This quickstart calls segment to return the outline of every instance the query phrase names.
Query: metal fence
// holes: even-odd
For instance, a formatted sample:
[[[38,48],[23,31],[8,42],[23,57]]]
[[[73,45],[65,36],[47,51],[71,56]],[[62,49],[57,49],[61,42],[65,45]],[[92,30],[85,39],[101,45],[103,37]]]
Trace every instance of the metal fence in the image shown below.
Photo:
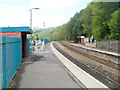
[[[27,54],[29,54],[31,50],[30,49],[30,39],[27,39]]]
[[[49,42],[49,39],[40,39],[41,42],[43,42],[44,41],[45,44]],[[42,43],[41,43],[42,44]]]
[[[2,43],[2,38],[0,36],[0,90],[2,88],[2,84],[3,80],[2,81],[3,77],[2,70],[3,72],[2,66],[3,68],[2,63],[2,46],[1,41]]]
[[[21,62],[22,58],[22,45],[21,38],[15,38],[11,37],[1,36],[0,39],[0,89],[2,88],[6,88],[9,84],[16,72]]]

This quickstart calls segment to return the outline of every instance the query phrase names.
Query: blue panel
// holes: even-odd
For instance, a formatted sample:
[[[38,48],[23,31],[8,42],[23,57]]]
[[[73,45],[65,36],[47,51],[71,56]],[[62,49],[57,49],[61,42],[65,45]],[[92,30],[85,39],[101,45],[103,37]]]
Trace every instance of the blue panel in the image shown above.
[[[17,38],[9,37],[6,38],[6,36],[0,36],[0,43],[4,43],[8,42],[6,43],[10,42],[14,42],[21,41],[21,38]],[[7,38],[7,42],[6,40]]]
[[[0,36],[0,43],[5,43],[6,41],[6,40],[5,36]]]
[[[3,88],[6,88],[7,85],[6,81],[7,83],[6,78],[6,44],[2,44],[2,61],[3,71],[2,69],[3,73],[2,72],[3,76]],[[5,38],[7,37],[3,37]],[[7,39],[3,39],[5,40]]]
[[[45,44],[49,42],[49,39],[40,39],[41,42],[43,42],[44,41]],[[42,44],[42,43],[41,43]]]
[[[30,52],[30,39],[27,39],[27,54],[31,53]]]
[[[49,40],[47,39],[43,39],[43,40],[45,44],[49,42]]]
[[[5,51],[3,47],[5,46],[1,44],[2,40],[2,37],[0,37],[0,90],[3,86],[3,58],[4,60],[3,54],[6,53],[2,51]]]
[[[19,65],[20,65],[22,58],[22,49],[21,40],[20,38],[6,37],[2,37],[2,43],[0,45],[2,45],[2,56],[1,54],[2,58],[0,60],[3,62],[1,63],[0,64],[3,64],[1,65],[0,66],[3,66],[2,74],[0,71],[0,75],[1,75],[3,75],[3,77],[1,76],[0,77],[0,78],[2,77],[3,82],[2,88],[6,88],[9,84],[16,72]],[[0,82],[1,84],[1,80]],[[1,90],[1,86],[0,88]]]
[[[1,55],[2,57],[2,44],[0,44],[0,90],[2,88],[3,80],[3,74],[2,72],[3,68],[2,59]],[[1,41],[1,40],[0,39],[0,41]]]

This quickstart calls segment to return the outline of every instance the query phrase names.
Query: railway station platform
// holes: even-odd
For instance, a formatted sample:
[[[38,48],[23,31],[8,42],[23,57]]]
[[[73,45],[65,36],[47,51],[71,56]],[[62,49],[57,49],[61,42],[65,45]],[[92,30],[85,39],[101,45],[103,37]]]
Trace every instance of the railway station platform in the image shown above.
[[[103,50],[102,50],[95,48],[85,46],[81,44],[75,43],[68,43],[68,44],[79,47],[84,48],[89,50],[93,50],[94,51],[103,53],[111,55],[118,56],[120,57],[120,53],[114,52]],[[66,41],[65,43],[67,43]]]
[[[101,88],[106,90],[109,88],[103,84],[87,73],[78,67],[70,61],[59,52],[54,47],[52,43],[48,43],[47,45],[46,43],[45,49],[41,51],[39,50],[35,51],[22,63],[21,68],[17,73],[15,78],[14,79],[12,83],[11,88]]]
[[[50,44],[49,42],[47,45],[46,43],[45,49],[41,51],[37,49],[37,50],[32,53],[31,54],[30,56],[26,58],[22,64],[19,71],[17,73],[14,79],[11,84],[10,88],[84,88],[84,84],[83,86],[76,77],[70,72],[58,58],[53,52],[51,49]]]

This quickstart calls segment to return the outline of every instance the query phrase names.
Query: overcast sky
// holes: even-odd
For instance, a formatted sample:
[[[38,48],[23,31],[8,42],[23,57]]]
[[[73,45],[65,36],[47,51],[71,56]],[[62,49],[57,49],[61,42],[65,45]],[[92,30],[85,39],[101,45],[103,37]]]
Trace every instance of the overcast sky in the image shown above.
[[[19,26],[29,26],[30,24],[30,9],[33,8],[41,8],[38,10],[33,10],[33,27],[38,27],[43,28],[43,24],[45,21],[45,27],[53,27],[61,25],[68,22],[71,17],[75,15],[74,14],[87,6],[89,2],[93,1],[91,0],[0,0],[0,27],[6,27],[10,26],[11,27]]]

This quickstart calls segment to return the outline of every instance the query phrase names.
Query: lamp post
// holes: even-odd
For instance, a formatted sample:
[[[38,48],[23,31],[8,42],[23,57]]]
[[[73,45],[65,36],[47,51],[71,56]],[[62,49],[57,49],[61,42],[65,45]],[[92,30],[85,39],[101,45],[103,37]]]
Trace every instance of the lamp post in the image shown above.
[[[30,11],[30,27],[32,30],[32,11],[33,9],[38,10],[40,9],[38,8],[31,8]],[[32,39],[32,33],[30,37],[31,37],[31,41]],[[34,50],[34,44],[33,46],[33,52]]]
[[[40,9],[38,8],[31,8],[30,11],[30,27],[32,30],[32,11],[33,9],[38,10]],[[30,37],[31,37],[32,40],[32,33]]]
[[[38,10],[40,9],[38,8],[31,8],[30,11],[30,27],[32,30],[32,11],[33,9]]]

